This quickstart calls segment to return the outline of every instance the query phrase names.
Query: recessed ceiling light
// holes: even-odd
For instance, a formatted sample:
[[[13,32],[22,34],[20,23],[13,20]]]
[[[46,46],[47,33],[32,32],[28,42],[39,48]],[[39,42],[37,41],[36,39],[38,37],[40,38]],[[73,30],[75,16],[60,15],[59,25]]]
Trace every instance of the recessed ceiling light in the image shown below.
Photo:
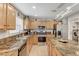
[[[36,6],[31,7],[34,9],[36,9]]]
[[[35,16],[37,16],[36,14]]]
[[[79,3],[75,3],[72,5],[67,7],[66,9],[69,10],[77,5]]]

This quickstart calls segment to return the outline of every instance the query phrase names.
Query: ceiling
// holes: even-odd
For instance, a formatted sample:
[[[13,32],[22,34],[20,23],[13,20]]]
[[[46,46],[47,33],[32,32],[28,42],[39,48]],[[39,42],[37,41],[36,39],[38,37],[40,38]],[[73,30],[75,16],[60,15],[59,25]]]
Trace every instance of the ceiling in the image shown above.
[[[66,8],[73,5],[75,3],[13,3],[14,6],[21,11],[24,15],[37,18],[43,18],[56,19],[57,17],[57,19],[65,17],[72,14],[73,13],[79,10],[79,4],[78,4],[73,7],[72,6],[72,11],[68,14],[62,17],[61,16],[62,14],[66,12],[67,9]],[[56,16],[59,14],[61,15],[59,17]],[[61,14],[60,13],[63,11],[65,11]]]

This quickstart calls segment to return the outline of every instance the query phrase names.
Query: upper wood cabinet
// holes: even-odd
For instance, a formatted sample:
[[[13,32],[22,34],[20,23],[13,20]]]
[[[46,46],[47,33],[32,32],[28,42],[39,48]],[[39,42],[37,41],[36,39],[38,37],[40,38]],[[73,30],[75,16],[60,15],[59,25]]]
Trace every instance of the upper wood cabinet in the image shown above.
[[[12,5],[8,4],[7,5],[7,29],[15,29],[16,27],[16,11],[14,7]]]
[[[23,28],[26,29],[30,29],[31,27],[31,22],[28,16],[23,20]]]
[[[32,29],[37,29],[39,25],[40,26],[45,26],[46,29],[53,29],[54,21],[50,20],[52,21],[38,21],[30,20],[29,23],[30,24],[29,28]],[[26,23],[27,23],[27,22],[26,21]]]
[[[12,30],[13,28],[13,31],[16,27],[16,11],[14,7],[12,5],[8,4],[3,4],[5,3],[1,4],[0,2],[0,29],[5,30],[5,29],[9,29]]]
[[[30,21],[31,23],[31,27],[30,25],[31,29],[37,29],[39,25],[39,22],[37,21]]]
[[[5,4],[1,4],[0,2],[0,29],[5,29],[6,27],[6,5]]]
[[[51,21],[48,21],[46,24],[47,29],[53,29],[53,23],[55,22]]]
[[[26,17],[23,21],[24,30],[25,29],[29,29],[30,25],[29,17]]]

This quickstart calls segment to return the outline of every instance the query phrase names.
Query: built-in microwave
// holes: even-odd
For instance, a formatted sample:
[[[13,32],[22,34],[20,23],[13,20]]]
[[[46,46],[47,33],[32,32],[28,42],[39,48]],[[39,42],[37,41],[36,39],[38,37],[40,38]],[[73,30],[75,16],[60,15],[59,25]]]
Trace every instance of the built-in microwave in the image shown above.
[[[45,26],[38,26],[38,29],[45,29]]]

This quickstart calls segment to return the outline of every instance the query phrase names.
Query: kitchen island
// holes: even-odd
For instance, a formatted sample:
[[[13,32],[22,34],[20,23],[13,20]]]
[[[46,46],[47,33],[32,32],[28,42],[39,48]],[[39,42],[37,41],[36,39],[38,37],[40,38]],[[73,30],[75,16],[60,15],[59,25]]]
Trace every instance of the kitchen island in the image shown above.
[[[22,49],[23,51],[24,49],[25,55],[26,53],[26,42],[29,36],[30,35],[22,37],[15,38],[17,37],[11,37],[0,40],[0,56],[16,56],[23,55],[22,51],[23,53]]]

